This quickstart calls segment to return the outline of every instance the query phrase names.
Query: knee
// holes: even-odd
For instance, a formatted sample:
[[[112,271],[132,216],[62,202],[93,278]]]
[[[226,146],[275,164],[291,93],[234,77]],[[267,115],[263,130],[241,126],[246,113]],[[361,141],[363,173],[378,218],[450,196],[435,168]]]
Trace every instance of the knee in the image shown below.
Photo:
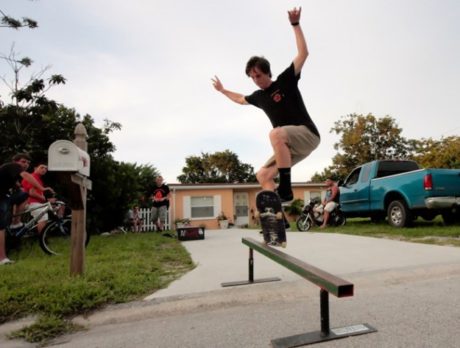
[[[263,167],[256,173],[256,177],[259,183],[259,184],[263,185],[267,183],[271,183],[275,177],[277,173],[277,171],[276,167],[272,167],[266,168],[267,167]]]
[[[263,184],[270,180],[270,174],[268,168],[262,168],[256,173],[256,177],[259,183],[259,184]]]
[[[256,178],[260,185],[261,184],[265,181],[265,179],[266,176],[264,168],[260,169],[256,174]]]
[[[287,141],[287,136],[286,131],[282,128],[278,127],[276,128],[275,128],[270,131],[269,138],[273,146],[280,144],[285,144]]]

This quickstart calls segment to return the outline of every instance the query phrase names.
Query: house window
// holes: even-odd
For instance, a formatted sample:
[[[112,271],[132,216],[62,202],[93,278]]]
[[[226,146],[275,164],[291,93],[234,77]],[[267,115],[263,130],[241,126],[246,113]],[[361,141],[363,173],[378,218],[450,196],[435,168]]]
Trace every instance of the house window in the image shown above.
[[[212,218],[214,215],[214,196],[198,196],[196,197],[190,197],[191,218]]]
[[[320,191],[304,191],[304,203],[307,204],[307,203],[316,199],[320,201],[321,203],[322,197],[322,192]]]
[[[321,198],[321,192],[319,191],[311,191],[310,194],[310,198],[311,200],[318,199],[319,201],[323,200]]]

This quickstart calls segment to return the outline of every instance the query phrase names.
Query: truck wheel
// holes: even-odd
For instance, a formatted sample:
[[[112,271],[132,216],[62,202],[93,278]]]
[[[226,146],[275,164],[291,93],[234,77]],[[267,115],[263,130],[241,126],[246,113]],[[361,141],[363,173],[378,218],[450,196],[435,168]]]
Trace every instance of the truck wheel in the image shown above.
[[[446,225],[451,225],[455,224],[456,220],[456,216],[454,213],[450,212],[443,212],[442,215],[443,221],[445,226]]]
[[[387,212],[388,221],[391,226],[399,228],[409,226],[412,221],[411,213],[404,202],[399,200],[391,202],[388,207]]]

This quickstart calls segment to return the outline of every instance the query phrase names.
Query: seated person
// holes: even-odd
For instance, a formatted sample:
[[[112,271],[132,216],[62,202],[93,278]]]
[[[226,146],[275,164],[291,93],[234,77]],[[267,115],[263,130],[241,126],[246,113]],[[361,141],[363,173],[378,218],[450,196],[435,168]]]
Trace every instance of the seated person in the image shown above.
[[[129,227],[132,231],[136,232],[140,232],[141,230],[142,224],[142,220],[140,216],[139,206],[134,206],[133,208],[129,210],[128,215],[128,219]]]
[[[41,208],[37,208],[47,201],[43,191],[34,187],[34,186],[25,179],[22,179],[22,185],[23,191],[27,192],[29,196],[28,201],[28,205],[29,209],[32,209],[30,213],[33,217],[37,217],[39,215],[48,208],[45,207]],[[41,162],[39,162],[34,168],[32,175],[42,186],[44,185],[42,178],[47,172],[47,165]],[[41,234],[48,221],[48,214],[46,213],[38,220],[37,229],[38,233]]]

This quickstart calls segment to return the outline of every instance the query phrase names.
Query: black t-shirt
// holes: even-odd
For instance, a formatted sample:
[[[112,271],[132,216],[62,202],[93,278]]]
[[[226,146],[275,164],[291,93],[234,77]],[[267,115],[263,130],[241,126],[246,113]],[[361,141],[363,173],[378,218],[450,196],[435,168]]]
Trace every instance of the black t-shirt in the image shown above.
[[[152,199],[153,205],[154,207],[158,207],[163,206],[165,205],[169,207],[169,201],[167,198],[166,200],[157,202],[153,200],[153,198],[155,198],[160,199],[166,197],[167,197],[170,192],[169,186],[165,184],[160,185],[162,186],[154,186],[150,193],[149,197],[151,197]]]
[[[18,164],[13,162],[11,163],[7,163],[0,166],[0,196],[3,197],[8,193],[10,189],[13,189],[17,187],[22,178],[20,174],[24,169]]]
[[[273,81],[269,88],[264,90],[260,89],[248,96],[245,96],[246,101],[251,104],[262,109],[268,116],[274,128],[289,125],[304,125],[319,137],[320,136],[316,126],[309,115],[304,103],[300,92],[298,88],[298,82],[300,75],[295,75],[294,64],[292,63],[288,68],[279,75],[275,81]]]

